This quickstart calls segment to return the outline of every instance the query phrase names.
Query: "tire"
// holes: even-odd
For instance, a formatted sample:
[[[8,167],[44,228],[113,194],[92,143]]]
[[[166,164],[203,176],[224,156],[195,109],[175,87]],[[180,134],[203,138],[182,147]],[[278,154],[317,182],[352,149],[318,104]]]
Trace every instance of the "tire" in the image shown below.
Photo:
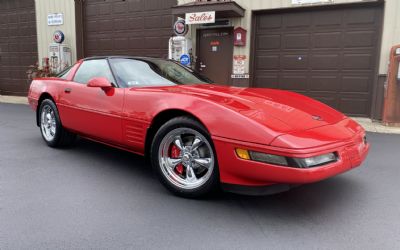
[[[64,129],[62,126],[57,107],[53,101],[49,99],[46,99],[41,102],[38,115],[39,121],[39,126],[41,133],[42,137],[48,146],[53,147],[63,147],[70,146],[74,143],[76,139],[76,135]]]
[[[176,195],[189,198],[197,198],[205,196],[219,190],[219,173],[217,159],[213,143],[209,134],[205,128],[197,121],[189,117],[184,116],[174,118],[165,123],[156,133],[152,143],[150,153],[152,166],[160,181],[166,188]]]

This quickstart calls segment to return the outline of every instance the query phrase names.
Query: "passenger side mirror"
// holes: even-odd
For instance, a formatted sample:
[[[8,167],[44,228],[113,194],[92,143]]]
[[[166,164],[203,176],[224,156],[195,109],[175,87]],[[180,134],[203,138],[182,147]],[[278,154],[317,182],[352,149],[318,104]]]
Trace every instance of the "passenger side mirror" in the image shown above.
[[[104,89],[108,89],[113,87],[112,83],[106,78],[104,77],[96,77],[91,79],[90,79],[87,84],[88,87],[98,87]]]

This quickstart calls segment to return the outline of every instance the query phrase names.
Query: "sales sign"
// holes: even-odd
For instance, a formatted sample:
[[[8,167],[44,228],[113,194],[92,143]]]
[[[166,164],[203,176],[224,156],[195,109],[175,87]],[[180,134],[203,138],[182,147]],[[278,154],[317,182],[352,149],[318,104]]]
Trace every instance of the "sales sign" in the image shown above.
[[[63,25],[63,14],[61,13],[50,13],[52,14],[48,14],[47,19],[48,26]]]
[[[200,12],[190,13],[186,13],[185,18],[186,24],[198,24],[211,23],[215,23],[215,11],[211,11],[207,12]]]

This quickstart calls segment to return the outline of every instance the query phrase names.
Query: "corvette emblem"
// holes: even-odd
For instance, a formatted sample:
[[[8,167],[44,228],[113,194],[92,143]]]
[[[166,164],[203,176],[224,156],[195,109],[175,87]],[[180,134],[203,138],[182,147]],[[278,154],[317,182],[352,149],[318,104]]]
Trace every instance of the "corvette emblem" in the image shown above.
[[[312,115],[312,119],[320,121],[321,121],[324,119],[320,116],[316,115]]]

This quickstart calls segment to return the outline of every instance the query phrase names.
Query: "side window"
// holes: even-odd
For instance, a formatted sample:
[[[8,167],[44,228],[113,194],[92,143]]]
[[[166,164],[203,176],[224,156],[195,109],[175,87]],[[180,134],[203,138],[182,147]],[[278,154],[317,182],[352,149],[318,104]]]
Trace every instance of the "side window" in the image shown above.
[[[62,73],[60,73],[56,76],[62,79],[67,79],[67,78],[71,71],[73,67],[74,66],[71,66],[69,67],[61,72]]]
[[[91,79],[95,77],[103,77],[107,78],[110,82],[115,82],[106,59],[92,59],[94,60],[89,60],[82,62],[82,64],[78,69],[74,77],[74,81],[80,83],[85,84]]]

